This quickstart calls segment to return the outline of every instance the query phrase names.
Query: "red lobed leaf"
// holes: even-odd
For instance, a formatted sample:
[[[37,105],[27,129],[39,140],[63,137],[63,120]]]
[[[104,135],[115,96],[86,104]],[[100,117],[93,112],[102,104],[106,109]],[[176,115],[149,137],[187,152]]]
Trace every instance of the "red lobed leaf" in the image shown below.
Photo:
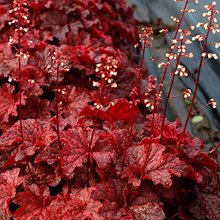
[[[217,195],[212,194],[208,193],[198,192],[198,198],[190,208],[190,210],[194,215],[196,218],[197,219],[202,219],[200,220],[207,219],[217,219],[215,220],[220,219],[220,197]]]
[[[46,120],[42,121],[44,120],[26,119],[28,120],[22,120],[23,128],[23,137],[24,139],[22,143],[18,146],[15,161],[17,161],[22,160],[25,156],[29,156],[33,155],[36,151],[41,150],[43,146],[49,146],[52,142],[54,137],[56,137],[56,132],[55,132],[51,129],[50,122]],[[18,122],[8,129],[1,135],[0,140],[0,146],[4,146],[7,147],[8,145],[12,145],[17,142],[21,142],[20,133],[20,123]]]
[[[83,164],[87,162],[88,154],[88,150],[92,133],[93,132],[89,129],[86,131],[79,127],[75,127],[62,132],[62,137],[65,141],[65,145],[62,150],[60,154],[60,164],[62,169],[64,173],[68,178],[72,178],[74,175],[74,171],[76,167],[80,167],[84,165]],[[96,132],[94,135],[93,141],[91,145],[91,150],[92,150],[97,141],[99,136]]]
[[[51,115],[51,113],[49,111],[49,103],[51,103],[47,100],[43,100],[38,97],[34,96],[30,96],[26,101],[26,105],[24,106],[22,106],[21,111],[22,118],[25,119],[31,118],[45,120],[43,119],[48,119]]]
[[[155,194],[150,186],[144,185],[136,189],[134,189],[128,185],[125,181],[122,181],[118,179],[113,179],[108,182],[104,182],[97,185],[92,197],[99,200],[103,201],[103,207],[101,207],[99,213],[108,219],[128,219],[138,219],[143,220],[147,219],[152,220],[161,220],[165,218],[163,211],[163,204],[159,201],[159,197]]]
[[[36,219],[36,215],[40,219],[44,219],[40,216],[44,208],[45,207],[49,204],[51,199],[49,193],[49,189],[44,185],[38,186],[34,184],[29,185],[31,186],[26,186],[24,187],[25,191],[17,193],[16,198],[15,196],[14,202],[20,206],[15,212],[13,217],[17,220],[27,220]]]
[[[21,84],[22,91],[24,91],[24,94],[29,97],[34,96],[38,96],[42,95],[43,91],[41,87],[42,86],[45,84],[45,74],[44,70],[42,70],[37,66],[26,65],[23,69],[22,67],[21,73],[22,77]]]
[[[5,173],[1,173],[0,176],[0,218],[3,219],[9,219],[9,213],[10,213],[9,209],[9,205],[11,198],[14,198],[16,194],[16,188],[23,182],[23,178],[21,177],[19,177],[20,169],[18,168],[14,168],[14,169],[6,171]]]
[[[100,113],[100,117],[108,121],[112,124],[116,121],[119,120],[129,121],[132,120],[131,117],[131,105],[126,99],[122,98],[121,99],[117,99],[114,104],[115,105],[110,105],[110,107],[105,111],[101,111]],[[137,113],[137,109],[135,109],[134,112],[134,120],[135,120]]]
[[[58,161],[58,157],[60,152],[59,143],[58,145],[57,140],[56,140],[49,145],[50,146],[45,146],[37,155],[34,162],[37,163],[43,162],[47,162],[48,165],[51,165]],[[63,142],[63,139],[60,140]]]
[[[90,187],[90,188],[79,189],[75,189],[71,194],[66,194],[62,193],[62,194],[57,196],[51,203],[50,205],[46,207],[45,213],[47,213],[47,216],[50,216],[49,219],[55,219],[76,220],[84,220],[89,219],[94,220],[104,220],[104,219],[98,212],[99,208],[102,206],[101,202],[93,200],[91,197],[92,190],[93,192],[95,188]]]
[[[3,84],[1,88],[0,89],[0,119],[1,123],[3,122],[7,122],[9,121],[9,117],[10,115],[15,116],[17,116],[17,108],[19,104],[20,103],[18,94],[13,95],[14,90],[15,90],[14,86],[13,86],[9,84]],[[25,103],[25,98],[26,98],[23,94],[21,102],[23,106]]]
[[[107,121],[112,125],[117,121],[120,120],[127,121],[127,122],[131,120],[131,110],[132,106],[131,105],[126,99],[122,98],[121,99],[117,99],[114,103],[115,104],[109,104],[109,106],[105,109],[98,110],[98,116],[100,118]],[[91,107],[86,107],[81,113],[81,115],[90,116],[96,116],[97,112],[97,109],[95,109]],[[134,118],[138,117],[137,116],[138,111],[136,108],[134,111]]]
[[[165,215],[161,206],[161,205],[148,202],[150,203],[145,204],[137,205],[129,207],[129,208],[133,215],[134,219],[145,220],[160,220],[165,219]]]
[[[136,146],[128,148],[128,165],[122,174],[123,177],[128,177],[130,182],[135,186],[139,186],[141,179],[147,179],[152,180],[155,185],[160,184],[167,188],[171,186],[172,182],[171,178],[173,174],[174,175],[179,177],[186,174],[186,163],[182,161],[174,154],[168,153],[164,153],[165,149],[163,145],[152,143],[154,144],[143,144]]]
[[[85,91],[78,89],[75,87],[69,86],[67,86],[63,88],[64,94],[60,94],[59,96],[59,100],[62,101],[62,110],[65,116],[66,117],[72,114],[75,116],[73,117],[79,117],[79,114],[82,110],[84,108],[87,106],[89,101],[91,101],[88,95]]]
[[[58,185],[61,180],[59,169],[59,165],[55,165],[51,166],[47,164],[44,162],[38,163],[34,163],[28,162],[28,165],[26,166],[25,171],[26,175],[23,177],[25,178],[25,182],[30,184],[34,182],[33,181],[39,185],[47,184],[47,186],[54,186]]]
[[[209,157],[207,153],[203,152],[201,152],[192,159],[192,163],[198,163],[208,168],[214,172],[214,173],[217,172],[218,168],[218,164],[217,161]]]

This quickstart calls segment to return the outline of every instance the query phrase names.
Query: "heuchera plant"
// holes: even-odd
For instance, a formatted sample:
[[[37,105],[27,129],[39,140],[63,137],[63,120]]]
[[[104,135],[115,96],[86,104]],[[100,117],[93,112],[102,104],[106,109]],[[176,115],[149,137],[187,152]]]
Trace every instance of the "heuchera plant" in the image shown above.
[[[220,188],[218,157],[217,151],[218,145],[205,152],[203,142],[186,131],[187,125],[192,112],[203,64],[206,59],[217,59],[217,55],[207,52],[209,35],[218,33],[215,4],[207,5],[204,17],[208,17],[208,23],[199,23],[196,27],[205,27],[206,36],[198,35],[191,37],[192,26],[187,29],[182,29],[182,21],[187,14],[195,11],[189,7],[191,1],[185,0],[180,19],[173,17],[177,27],[166,62],[157,65],[164,68],[161,83],[148,74],[144,66],[144,52],[152,45],[153,31],[151,27],[144,28],[138,36],[136,28],[138,22],[132,18],[133,10],[125,6],[125,1],[115,0],[58,0],[29,0],[2,0],[0,7],[0,86],[0,219],[29,220],[37,219],[41,220],[68,219],[100,220],[104,219],[123,220],[201,219],[220,220]],[[202,48],[195,88],[187,89],[183,92],[184,99],[193,96],[186,121],[183,127],[179,121],[169,122],[165,117],[167,104],[170,98],[175,76],[187,77],[186,68],[180,64],[182,58],[190,58],[194,55],[186,50],[193,40],[200,41]],[[161,93],[167,72],[172,75],[170,90],[165,103],[165,107],[161,108]],[[208,104],[215,108],[217,103],[211,98]],[[171,61],[175,63],[175,70],[170,68]],[[219,43],[214,42],[215,47],[219,48]]]

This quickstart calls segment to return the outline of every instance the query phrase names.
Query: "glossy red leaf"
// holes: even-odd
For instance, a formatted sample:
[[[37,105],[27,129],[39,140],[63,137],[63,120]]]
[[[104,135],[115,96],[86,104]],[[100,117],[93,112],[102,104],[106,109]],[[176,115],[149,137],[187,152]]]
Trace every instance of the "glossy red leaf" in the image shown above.
[[[113,125],[113,123],[119,120],[127,121],[127,122],[131,120],[131,111],[132,107],[131,105],[126,99],[122,98],[120,99],[115,100],[114,104],[108,104],[110,105],[106,108],[102,110],[98,110],[98,117],[109,122],[109,123]],[[86,107],[81,113],[81,115],[90,116],[96,116],[97,112],[97,109],[94,109],[90,107]],[[138,110],[136,107],[134,110],[134,121],[137,116]]]

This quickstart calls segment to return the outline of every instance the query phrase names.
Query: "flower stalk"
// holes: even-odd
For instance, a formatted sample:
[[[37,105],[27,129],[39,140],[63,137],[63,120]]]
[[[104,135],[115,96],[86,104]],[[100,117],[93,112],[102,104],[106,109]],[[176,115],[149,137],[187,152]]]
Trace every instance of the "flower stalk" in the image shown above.
[[[96,65],[96,67],[95,71],[100,79],[100,81],[93,81],[93,87],[98,87],[99,91],[99,100],[94,101],[94,106],[96,107],[96,111],[94,121],[92,132],[89,142],[88,147],[87,168],[86,174],[87,182],[87,187],[89,187],[90,174],[91,170],[91,162],[90,164],[91,156],[92,146],[95,134],[95,132],[97,128],[97,121],[99,116],[99,112],[103,107],[103,106],[105,91],[108,87],[113,88],[117,88],[117,84],[118,83],[114,82],[114,78],[117,76],[118,60],[113,58],[114,57],[110,56],[106,58],[106,60]]]
[[[199,66],[198,70],[197,77],[195,84],[195,87],[192,98],[189,108],[187,116],[185,121],[184,126],[179,139],[177,146],[177,148],[179,148],[185,135],[186,129],[189,122],[189,120],[191,116],[193,107],[196,97],[198,89],[200,79],[202,70],[202,68],[205,57],[204,55],[207,54],[206,51],[208,43],[209,36],[211,32],[216,33],[214,32],[218,32],[216,28],[213,25],[214,14],[217,13],[219,13],[219,11],[215,10],[215,8],[216,2],[214,2],[210,5],[206,5],[205,8],[206,8],[208,12],[203,15],[206,17],[208,17],[209,22],[204,26],[206,30],[207,30],[206,35],[204,38],[204,43],[202,48],[202,52],[200,58]],[[195,39],[197,39],[196,37]]]

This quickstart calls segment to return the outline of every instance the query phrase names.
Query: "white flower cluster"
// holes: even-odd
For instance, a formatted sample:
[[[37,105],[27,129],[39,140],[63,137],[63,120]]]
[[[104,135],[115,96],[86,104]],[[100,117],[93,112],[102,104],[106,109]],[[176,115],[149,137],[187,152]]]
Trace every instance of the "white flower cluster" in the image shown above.
[[[210,33],[215,34],[220,32],[220,31],[218,28],[218,19],[214,17],[216,15],[214,14],[219,14],[219,11],[215,9],[216,3],[217,2],[213,1],[212,4],[204,6],[207,11],[202,14],[203,17],[207,17],[208,21],[209,22],[203,23],[204,22],[200,22],[195,26],[198,28],[202,27],[206,30],[208,34]],[[216,60],[218,59],[218,55],[214,53],[211,53],[205,52],[204,49],[201,55],[202,57],[210,59],[214,59]],[[192,38],[193,41],[197,41],[196,40],[200,42],[207,41],[207,39],[205,39],[209,36],[205,36],[201,34],[199,34],[193,37]],[[216,42],[213,43],[213,44],[217,50],[220,46],[220,43]]]
[[[183,91],[183,96],[185,99],[190,97],[192,93],[193,92],[189,89],[185,89],[187,90]]]
[[[104,79],[108,86],[109,84],[111,88],[117,88],[117,84],[118,83],[114,82],[114,77],[116,77],[117,76],[118,60],[113,58],[111,55],[109,58],[108,56],[105,63],[102,63],[96,64],[95,72],[98,73],[101,79]],[[99,87],[101,84],[101,82],[93,81],[93,86],[95,87]]]
[[[142,29],[142,33],[139,34],[139,38],[141,43],[143,43],[143,45],[146,49],[146,47],[151,47],[152,45],[153,35],[153,31],[152,27],[143,27]]]
[[[70,70],[69,66],[69,62],[66,57],[61,50],[57,49],[50,55],[51,58],[50,62],[46,67],[46,71],[47,69],[48,73],[51,73],[55,71],[62,71],[67,72]]]
[[[148,87],[147,91],[144,95],[144,103],[146,107],[152,110],[154,110],[155,107],[156,106],[154,105],[161,101],[162,94],[161,90],[160,92],[157,92],[157,87],[156,78],[152,77],[154,76],[149,76],[148,79]],[[157,102],[157,103],[155,103],[155,97]]]
[[[213,4],[207,5],[204,6],[207,11],[202,14],[203,17],[207,17],[207,19],[212,21],[211,23],[209,22],[205,23],[199,22],[196,26],[197,28],[204,27],[205,30],[209,30],[210,31],[214,34],[219,33],[220,31],[220,29],[218,29],[218,20],[215,16],[215,14],[219,14],[219,10],[217,10],[215,9],[216,3],[214,0],[212,3]],[[194,38],[201,41],[205,39],[204,38],[202,39],[199,37]]]
[[[171,51],[170,53],[166,53],[166,57],[168,58],[168,62],[164,63],[161,63],[157,66],[160,68],[163,66],[169,65],[170,64],[170,60],[174,60],[178,58],[176,57],[182,57],[191,58],[193,57],[193,53],[191,52],[187,52],[187,45],[191,44],[193,42],[187,37],[191,35],[191,33],[189,30],[185,29],[179,29],[178,34],[179,32],[179,37],[176,38],[172,40]]]
[[[193,37],[192,38],[193,41],[197,40],[201,42],[202,41],[206,38],[203,36],[204,35],[199,34]]]
[[[28,5],[26,0],[14,0],[12,4],[12,8],[9,11],[9,15],[11,19],[12,20],[8,22],[9,25],[14,27],[15,33],[13,37],[11,36],[9,36],[8,46],[12,46],[16,43],[20,44],[20,39],[21,41],[22,35],[22,34],[28,31],[31,22],[29,16],[29,12]],[[17,51],[16,55],[20,60],[21,56],[23,59],[27,59],[29,56],[29,55],[26,51],[25,53],[20,50],[20,45],[18,50],[15,46],[14,49]],[[29,46],[31,41],[29,41],[28,44]]]
[[[213,109],[216,109],[217,107],[217,103],[214,99],[210,99],[208,104],[212,106]]]
[[[179,23],[180,21],[177,17],[173,16],[171,16],[171,18],[174,22]]]
[[[216,60],[218,59],[218,58],[217,54],[213,53],[209,53],[205,52],[200,55],[203,57],[207,57],[208,59],[212,59],[212,58]]]
[[[162,62],[158,64],[158,68],[166,67],[170,65],[170,62]]]
[[[186,67],[182,66],[183,65],[178,65],[176,72],[175,70],[175,75],[178,75],[186,77],[188,76],[188,73],[186,71]]]
[[[7,24],[15,26],[15,31],[26,32],[29,30],[29,26],[31,22],[29,16],[29,11],[27,7],[27,5],[28,5],[26,0],[14,0],[12,6],[13,7],[9,10],[9,14],[11,18],[11,21]]]

